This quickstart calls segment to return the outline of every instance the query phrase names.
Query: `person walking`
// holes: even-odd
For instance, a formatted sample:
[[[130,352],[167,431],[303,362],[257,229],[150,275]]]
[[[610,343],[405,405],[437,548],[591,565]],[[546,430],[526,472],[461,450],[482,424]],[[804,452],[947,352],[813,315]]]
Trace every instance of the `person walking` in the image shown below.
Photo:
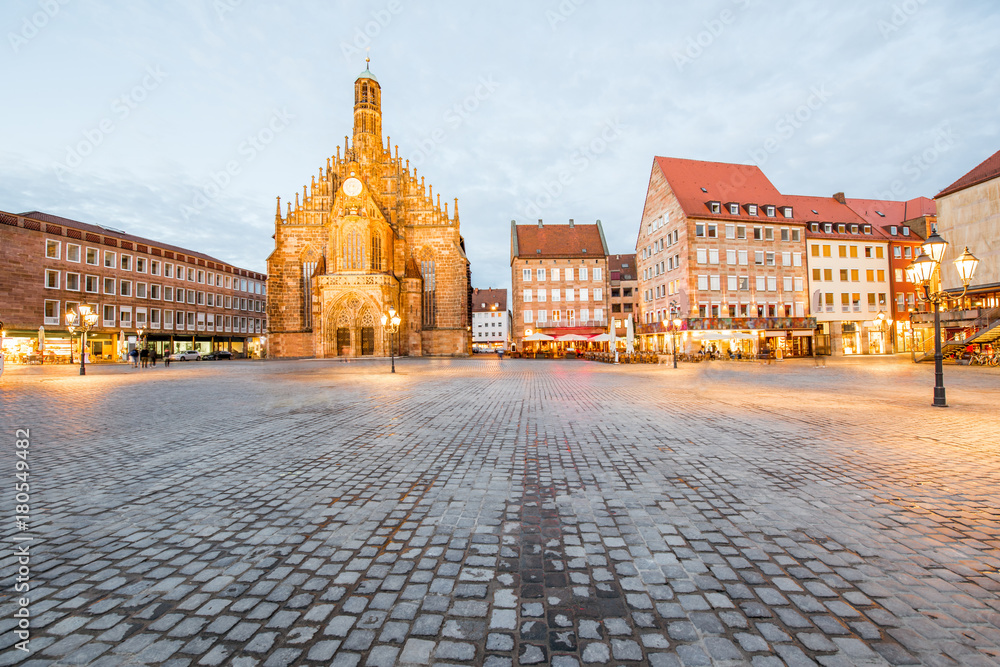
[[[141,365],[140,363],[141,368],[147,368],[148,364],[149,350],[145,347],[139,352],[140,359]]]
[[[129,357],[133,368],[137,368],[139,359],[139,352],[137,348],[133,348],[129,353]]]
[[[149,351],[149,355],[150,365],[154,368],[156,365],[157,354],[155,348],[151,348]]]
[[[164,366],[169,368],[170,362],[171,348],[165,348],[164,355]]]

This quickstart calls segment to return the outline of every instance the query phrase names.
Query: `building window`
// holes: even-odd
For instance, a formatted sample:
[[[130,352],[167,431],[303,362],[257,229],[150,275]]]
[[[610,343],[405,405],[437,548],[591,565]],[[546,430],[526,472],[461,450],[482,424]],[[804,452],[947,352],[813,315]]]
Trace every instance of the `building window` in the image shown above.
[[[772,241],[774,240],[774,229],[771,227],[766,227],[764,230],[765,236],[765,240]]]
[[[114,278],[104,278],[104,293],[107,295],[114,295],[117,293],[116,286],[116,282]]]
[[[186,290],[186,295],[187,299],[186,300],[188,304],[195,304],[195,291],[190,289]]]
[[[85,277],[85,291],[89,293],[99,293],[99,280],[97,276],[89,275]]]
[[[729,203],[728,205],[729,213],[732,215],[739,215],[739,207],[738,203]]]
[[[147,283],[137,282],[136,285],[136,298],[147,298]]]
[[[131,311],[124,308],[122,308],[120,312],[120,324],[124,327],[131,326],[132,320],[132,315]]]
[[[584,281],[588,279],[588,272],[587,267],[583,266],[578,268],[578,280]]]
[[[60,259],[60,247],[61,245],[59,241],[50,240],[46,240],[45,253],[45,257],[51,259]]]
[[[749,215],[754,216],[758,215],[758,209],[756,204],[748,204],[747,208]]]
[[[537,268],[536,271],[536,279],[539,281],[546,281],[546,268]]]
[[[718,234],[717,233],[717,225],[713,224],[707,224],[707,238],[717,238]]]
[[[436,269],[434,260],[425,260],[421,262],[421,272],[423,280],[422,319],[423,328],[433,328],[436,324],[436,305],[435,301],[436,291]]]
[[[205,272],[202,270],[198,270],[197,273],[197,282],[201,284],[204,284],[205,280]]]
[[[146,273],[147,267],[147,261],[145,258],[137,257],[136,260],[136,272],[142,273]]]
[[[94,266],[98,265],[99,259],[99,250],[95,248],[87,248],[85,256],[87,264]]]
[[[81,246],[74,244],[67,244],[67,260],[71,262],[79,263],[81,260]]]
[[[764,251],[755,251],[755,265],[761,266],[764,265]]]
[[[530,268],[522,269],[522,280],[527,282],[532,280],[532,272]]]
[[[798,229],[793,229],[791,234],[792,234],[791,238],[792,242],[800,242],[801,237],[800,234],[800,230]]]
[[[705,237],[705,231],[706,227],[704,223],[696,223],[695,228],[695,237]]]
[[[105,268],[109,268],[113,269],[116,268],[116,252],[105,251],[104,262]]]
[[[132,271],[132,256],[122,254],[120,260],[120,266],[121,270],[126,271]]]
[[[156,276],[160,275],[160,262],[156,260],[152,260],[150,263],[150,274]]]
[[[194,282],[195,280],[195,270],[192,268],[187,268],[187,281],[190,282]]]
[[[45,275],[45,287],[49,289],[59,289],[60,283],[60,272],[53,270],[46,270]]]
[[[76,291],[80,291],[80,274],[76,273],[71,273],[67,272],[66,277],[66,290]]]
[[[602,281],[602,267],[593,267],[593,281]],[[599,297],[595,296],[595,300]]]
[[[116,321],[115,316],[115,305],[104,305],[102,313],[103,322],[104,326],[114,326]]]
[[[49,325],[56,325],[60,324],[60,302],[55,300],[46,300],[44,303],[44,324]]]
[[[129,297],[132,293],[131,287],[132,285],[130,281],[121,280],[119,285],[120,289],[120,295],[124,297]]]

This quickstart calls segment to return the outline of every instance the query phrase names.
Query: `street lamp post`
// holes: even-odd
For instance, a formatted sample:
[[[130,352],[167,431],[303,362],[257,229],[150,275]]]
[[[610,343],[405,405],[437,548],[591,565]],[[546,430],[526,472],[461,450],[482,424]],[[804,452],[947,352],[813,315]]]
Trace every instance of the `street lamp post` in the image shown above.
[[[893,320],[887,317],[884,312],[880,311],[874,321],[878,323],[879,331],[882,337],[882,354],[887,354],[891,353],[891,349],[887,343],[886,338],[888,329],[893,325]]]
[[[88,332],[96,325],[98,318],[97,313],[92,311],[90,307],[85,305],[79,305],[75,310],[71,310],[66,313],[66,322],[71,335],[79,328],[81,336],[80,375],[86,375],[86,337]]]
[[[678,335],[679,326],[680,327],[683,321],[679,318],[675,316],[680,314],[679,305],[675,302],[670,302],[670,319],[673,348],[673,366],[675,370],[678,367],[677,362]]]
[[[907,275],[913,283],[919,284],[923,291],[921,299],[934,305],[935,363],[935,383],[932,407],[947,407],[945,388],[943,384],[943,361],[941,343],[940,305],[948,296],[940,283],[940,263],[948,244],[935,230],[921,247],[921,253],[906,269]],[[962,255],[954,261],[957,270],[964,289],[957,299],[963,299],[979,262],[966,247]],[[932,279],[937,275],[937,289],[932,290]]]
[[[401,319],[398,315],[393,307],[389,307],[388,314],[381,315],[381,320],[383,327],[387,330],[390,335],[391,368],[391,372],[395,374],[394,359],[394,336],[398,329]]]
[[[139,363],[141,369],[142,359],[141,354],[144,347],[144,337],[147,330],[143,327],[139,327],[137,330],[137,352],[139,356]]]

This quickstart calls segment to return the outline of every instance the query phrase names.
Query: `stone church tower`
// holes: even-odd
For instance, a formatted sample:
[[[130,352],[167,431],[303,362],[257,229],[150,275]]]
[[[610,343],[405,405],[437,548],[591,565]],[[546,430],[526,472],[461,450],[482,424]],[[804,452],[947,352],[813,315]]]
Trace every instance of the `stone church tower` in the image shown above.
[[[471,353],[470,268],[460,230],[457,198],[451,213],[413,168],[382,137],[381,88],[375,76],[367,69],[355,80],[354,135],[318,172],[282,216],[280,198],[275,218],[275,249],[268,258],[268,292],[269,352],[274,357],[388,356],[394,340],[396,355],[463,355]],[[402,319],[396,337],[383,330],[380,317],[394,307]]]

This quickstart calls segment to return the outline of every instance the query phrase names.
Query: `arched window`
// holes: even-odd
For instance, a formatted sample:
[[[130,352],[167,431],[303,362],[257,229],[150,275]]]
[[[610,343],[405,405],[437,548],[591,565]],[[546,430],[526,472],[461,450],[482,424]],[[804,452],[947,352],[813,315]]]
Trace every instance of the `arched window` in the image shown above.
[[[376,271],[381,271],[383,267],[382,252],[382,240],[381,235],[377,232],[373,232],[371,239],[371,270]]]
[[[345,235],[342,253],[342,260],[344,268],[348,270],[363,270],[366,264],[365,260],[366,250],[361,233],[356,230],[350,230]]]
[[[435,326],[436,318],[435,296],[436,286],[436,275],[435,262],[432,260],[425,260],[421,262],[421,272],[423,280],[422,319],[423,328],[431,328]]]

